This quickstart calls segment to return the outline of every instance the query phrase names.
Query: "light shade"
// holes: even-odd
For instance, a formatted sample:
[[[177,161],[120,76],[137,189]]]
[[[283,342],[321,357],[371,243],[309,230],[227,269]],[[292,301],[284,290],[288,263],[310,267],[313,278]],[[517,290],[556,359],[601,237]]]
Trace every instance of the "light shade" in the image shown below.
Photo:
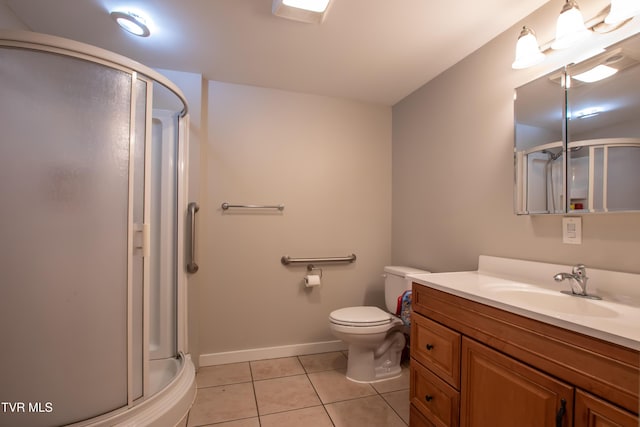
[[[589,70],[573,76],[571,76],[575,79],[586,83],[590,83],[605,79],[615,74],[619,70],[606,65],[601,64]]]
[[[272,13],[277,16],[302,22],[311,23],[320,23],[324,20],[329,4],[331,0],[273,0],[272,9]]]
[[[563,7],[557,22],[556,33],[555,39],[551,46],[554,49],[562,49],[567,48],[576,42],[588,36],[589,32],[585,25],[583,16],[575,0],[567,0]]]
[[[114,11],[109,14],[117,22],[120,27],[129,32],[135,35],[143,37],[148,37],[150,34],[150,30],[146,24],[146,20],[138,14],[128,11],[125,12],[121,11]]]
[[[611,2],[609,14],[606,16],[604,22],[611,25],[620,23],[626,20],[631,18],[636,15],[640,14],[640,1],[636,0],[612,0]]]
[[[325,11],[329,3],[329,0],[283,0],[284,5],[300,9],[321,13]]]
[[[512,68],[517,69],[523,69],[538,64],[544,60],[545,56],[540,50],[535,34],[532,30],[525,26],[524,26],[518,38],[516,47],[515,60],[512,65]]]

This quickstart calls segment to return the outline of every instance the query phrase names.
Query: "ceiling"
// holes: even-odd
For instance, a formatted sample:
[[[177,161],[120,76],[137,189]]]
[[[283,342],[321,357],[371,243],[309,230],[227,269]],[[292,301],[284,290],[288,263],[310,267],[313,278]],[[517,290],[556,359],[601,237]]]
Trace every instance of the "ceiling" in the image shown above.
[[[549,0],[459,0],[455,2],[428,0],[333,0],[323,24],[306,24],[277,17],[271,14],[272,0],[97,0],[0,0],[32,31],[56,35],[95,45],[124,55],[152,67],[200,73],[207,79],[359,100],[384,105],[394,104],[547,2]],[[139,38],[122,31],[108,15],[108,11],[128,4],[146,12],[156,28],[149,38]]]

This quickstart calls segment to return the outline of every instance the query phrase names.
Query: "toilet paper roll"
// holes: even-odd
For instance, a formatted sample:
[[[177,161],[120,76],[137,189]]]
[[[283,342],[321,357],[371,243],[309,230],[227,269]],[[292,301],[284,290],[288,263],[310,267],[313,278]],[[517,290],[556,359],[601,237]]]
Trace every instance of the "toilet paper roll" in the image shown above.
[[[320,276],[318,275],[306,275],[304,279],[305,285],[307,287],[311,287],[320,286],[321,284]]]

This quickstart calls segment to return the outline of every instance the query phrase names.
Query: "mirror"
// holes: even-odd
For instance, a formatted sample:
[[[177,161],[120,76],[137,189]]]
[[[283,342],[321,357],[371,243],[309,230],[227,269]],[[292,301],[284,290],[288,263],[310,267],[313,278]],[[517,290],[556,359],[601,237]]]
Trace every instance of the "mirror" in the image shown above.
[[[515,112],[515,211],[519,214],[564,213],[590,213],[624,211],[640,211],[640,34],[611,46],[599,55],[544,76],[516,89]],[[603,70],[612,73],[606,77],[593,77],[594,70]]]
[[[606,49],[604,53],[586,61],[566,67],[570,82],[567,92],[567,136],[568,168],[567,182],[569,198],[568,211],[578,213],[640,210],[640,34]],[[586,73],[594,73],[598,69],[615,73],[609,77],[598,80]]]
[[[564,190],[565,186],[563,129],[565,94],[561,84],[564,77],[564,71],[556,71],[516,89],[516,95],[514,104],[515,114],[516,214],[564,213],[565,204]]]

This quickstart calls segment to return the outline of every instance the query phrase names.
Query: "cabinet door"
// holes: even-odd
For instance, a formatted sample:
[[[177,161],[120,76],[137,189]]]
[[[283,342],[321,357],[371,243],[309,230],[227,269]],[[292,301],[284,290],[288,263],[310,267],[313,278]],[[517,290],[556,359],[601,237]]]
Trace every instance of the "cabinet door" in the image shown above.
[[[460,426],[479,427],[485,426],[500,427],[571,427],[573,417],[573,388],[570,386],[498,352],[463,336],[462,343],[462,373]],[[560,416],[560,424],[556,423],[556,416]]]
[[[626,411],[585,392],[581,390],[576,390],[576,397],[575,408],[576,414],[574,427],[637,427],[640,423],[638,417]]]

